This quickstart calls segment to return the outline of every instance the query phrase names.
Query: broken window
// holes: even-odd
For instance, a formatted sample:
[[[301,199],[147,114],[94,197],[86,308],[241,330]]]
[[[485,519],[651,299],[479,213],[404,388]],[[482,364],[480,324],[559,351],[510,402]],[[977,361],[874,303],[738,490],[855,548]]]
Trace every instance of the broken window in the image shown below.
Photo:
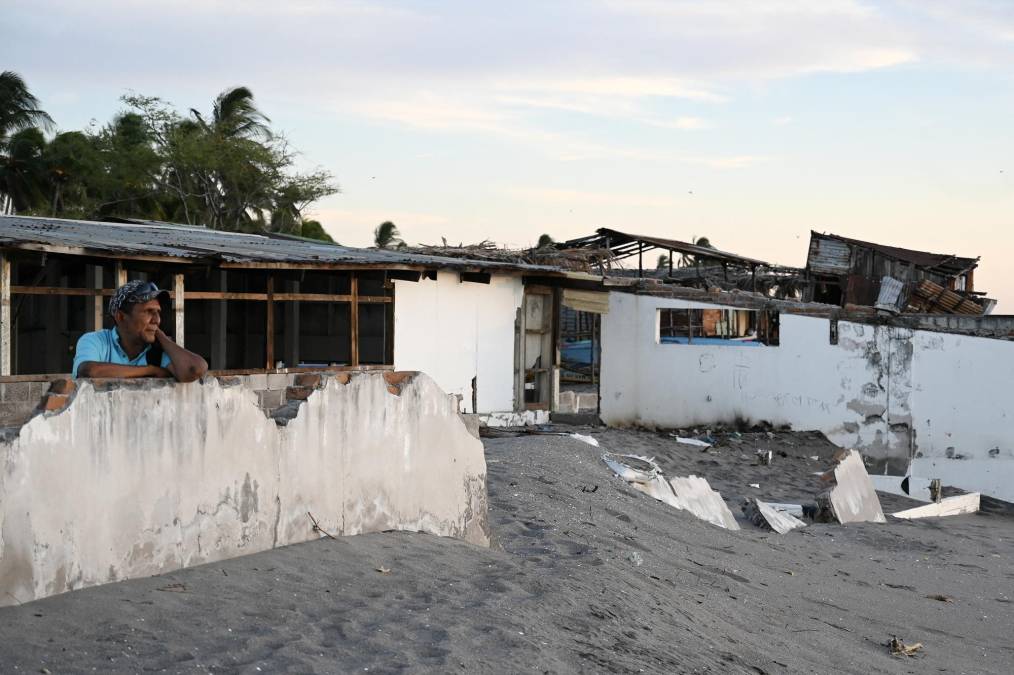
[[[764,310],[722,309],[682,309],[667,308],[658,310],[658,342],[664,344],[685,344],[737,346],[779,345],[779,316],[777,312]]]

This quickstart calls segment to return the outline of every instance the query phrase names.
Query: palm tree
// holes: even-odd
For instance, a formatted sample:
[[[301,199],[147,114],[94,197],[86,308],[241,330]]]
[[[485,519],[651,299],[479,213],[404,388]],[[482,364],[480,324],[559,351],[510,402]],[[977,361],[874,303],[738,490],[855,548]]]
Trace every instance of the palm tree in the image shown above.
[[[0,212],[7,213],[17,213],[42,204],[46,201],[45,192],[46,176],[43,163],[43,154],[46,144],[42,131],[36,128],[28,128],[17,132],[4,141],[4,152],[0,157],[0,195],[3,207]]]
[[[40,109],[38,100],[29,90],[23,79],[12,71],[3,71],[0,75],[0,173],[0,212],[6,213],[20,211],[37,202],[44,191],[42,183],[44,179],[40,158],[46,142],[39,127],[47,130],[53,128],[53,121],[47,113]]]
[[[694,255],[685,253],[681,255],[678,267],[688,267],[695,264],[696,260]],[[691,242],[697,246],[707,248],[715,248],[707,237],[703,236],[698,238],[692,237]]]
[[[400,234],[394,223],[390,221],[385,221],[378,226],[374,231],[374,242],[376,247],[382,249],[394,247],[397,248],[404,248],[407,244],[400,238]]]
[[[39,108],[39,101],[28,89],[24,81],[18,74],[11,71],[3,71],[0,75],[0,144],[4,143],[12,134],[29,128],[38,127],[47,130],[53,129],[53,122],[49,115]]]
[[[210,123],[197,109],[191,109],[191,114],[200,127],[207,132],[216,134],[222,138],[267,138],[271,135],[270,130],[266,123],[271,121],[256,106],[252,91],[246,87],[242,86],[220,92],[213,105]]]
[[[669,266],[670,254],[660,254],[657,260],[656,269],[661,270],[665,269]]]

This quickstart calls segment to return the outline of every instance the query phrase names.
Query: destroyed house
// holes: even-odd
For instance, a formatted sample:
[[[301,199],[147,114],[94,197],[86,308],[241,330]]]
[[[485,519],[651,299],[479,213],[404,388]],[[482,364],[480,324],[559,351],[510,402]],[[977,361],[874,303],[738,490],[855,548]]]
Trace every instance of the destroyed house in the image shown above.
[[[995,303],[974,290],[974,272],[980,259],[918,251],[857,240],[830,234],[811,232],[806,271],[810,284],[805,300],[841,306],[851,305],[872,306],[892,312],[906,311],[932,313],[987,314]]]
[[[113,325],[105,307],[115,288],[130,279],[147,279],[172,292],[172,306],[163,313],[163,328],[181,344],[205,357],[214,375],[275,375],[270,381],[290,384],[296,373],[318,370],[419,370],[428,373],[447,392],[458,397],[462,413],[525,410],[524,383],[517,383],[515,364],[518,313],[526,293],[526,275],[554,276],[555,267],[415,254],[398,250],[359,249],[283,235],[236,233],[153,221],[100,222],[0,215],[0,383],[4,384],[0,412],[5,423],[14,423],[28,415],[47,383],[70,373],[77,338],[85,332]],[[553,332],[546,328],[545,354],[538,354],[538,369],[542,397],[527,395],[548,412],[554,356],[548,345]],[[279,405],[278,394],[264,390],[264,408]],[[537,326],[530,322],[529,334],[538,337]]]

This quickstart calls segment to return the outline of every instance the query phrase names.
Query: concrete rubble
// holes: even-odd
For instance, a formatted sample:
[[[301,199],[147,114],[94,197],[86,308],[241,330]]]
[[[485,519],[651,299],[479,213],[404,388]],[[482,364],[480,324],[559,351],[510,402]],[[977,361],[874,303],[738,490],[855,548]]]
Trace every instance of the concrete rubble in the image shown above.
[[[931,517],[941,517],[974,513],[979,512],[981,496],[979,492],[944,498],[940,501],[909,509],[891,514],[894,518],[905,519],[915,519]]]
[[[755,498],[744,501],[742,509],[747,518],[757,527],[770,530],[780,534],[784,534],[792,530],[806,526],[806,522],[796,516],[803,516],[803,508],[798,505],[790,505],[769,503]]]
[[[855,522],[868,522],[885,523],[886,519],[872,482],[866,470],[862,457],[858,451],[851,449],[838,454],[840,458],[835,467],[824,474],[822,479],[834,481],[835,486],[817,496],[818,514],[824,519],[833,519],[843,524]]]
[[[607,453],[602,456],[602,460],[620,477],[636,489],[675,508],[688,511],[699,518],[724,529],[739,530],[740,528],[733,515],[719,493],[713,490],[704,478],[692,475],[687,477],[676,477],[667,481],[662,471],[652,458],[632,455],[618,455]]]

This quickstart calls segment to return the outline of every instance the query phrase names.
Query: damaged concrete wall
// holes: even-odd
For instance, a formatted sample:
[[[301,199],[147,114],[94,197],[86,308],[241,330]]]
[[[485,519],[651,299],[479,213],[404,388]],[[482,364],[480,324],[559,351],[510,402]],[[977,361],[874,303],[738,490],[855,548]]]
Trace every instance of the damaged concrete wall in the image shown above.
[[[422,279],[417,282],[395,281],[396,304],[394,357],[396,369],[425,371],[447,392],[461,397],[461,412],[482,413],[510,411],[514,410],[514,338],[516,313],[523,300],[523,286],[520,277],[493,275],[490,284],[461,282],[458,273],[440,270],[437,280]],[[477,385],[477,409],[472,411],[472,385],[474,377]]]
[[[450,398],[426,375],[411,373],[344,373],[322,378],[315,389],[293,393],[306,399],[283,427],[264,414],[253,391],[233,378],[179,386],[165,381],[81,382],[62,411],[36,415],[15,437],[0,443],[4,469],[0,477],[0,605],[22,602],[94,584],[154,574],[317,538],[308,511],[331,535],[352,534],[392,529],[419,530],[488,545],[484,457],[481,442],[467,431]]]
[[[753,347],[659,344],[656,312],[660,308],[709,308],[718,306],[698,302],[613,292],[602,326],[602,418],[607,424],[673,427],[762,422],[824,432],[836,445],[859,448],[872,463],[871,473],[905,474],[911,465],[916,476],[948,477],[948,484],[1014,501],[1014,444],[1008,432],[1008,412],[1014,409],[1014,343],[979,337],[935,333],[894,326],[838,322],[838,344],[831,344],[829,319],[781,313],[780,346]]]

